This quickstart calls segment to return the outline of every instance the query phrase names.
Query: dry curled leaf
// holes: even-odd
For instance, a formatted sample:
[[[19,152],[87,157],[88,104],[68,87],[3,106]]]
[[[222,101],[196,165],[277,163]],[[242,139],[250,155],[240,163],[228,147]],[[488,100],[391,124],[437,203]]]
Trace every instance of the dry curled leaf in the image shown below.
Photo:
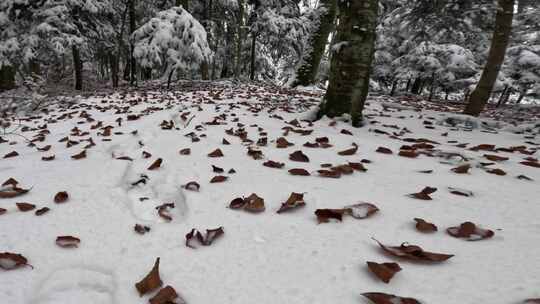
[[[262,212],[265,210],[264,199],[258,196],[254,193],[253,192],[250,196],[245,199],[246,203],[244,207],[245,210],[250,212],[259,213],[257,212]]]
[[[504,170],[497,168],[493,168],[495,169],[491,169],[487,170],[488,173],[497,175],[501,176],[505,176],[507,174]]]
[[[1,208],[0,209],[0,215],[2,215],[6,213],[7,211],[7,209]]]
[[[338,155],[343,156],[348,156],[353,155],[357,152],[358,148],[358,144],[357,146],[354,142],[353,145],[353,147],[342,151],[338,152]]]
[[[220,183],[225,181],[229,178],[227,176],[223,176],[219,175],[214,177],[210,180],[210,183]]]
[[[265,162],[264,161],[263,165],[270,168],[279,168],[277,169],[284,167],[285,164],[280,162],[276,162],[271,160],[269,160]]]
[[[401,151],[397,154],[400,156],[410,158],[414,158],[418,157],[419,153],[414,150],[399,150]]]
[[[58,192],[54,197],[54,202],[58,204],[63,203],[67,201],[69,197],[68,193],[65,191],[60,191],[62,192]]]
[[[206,246],[210,246],[213,242],[216,239],[223,235],[224,235],[224,231],[223,226],[215,229],[206,229],[206,233],[205,237],[201,232],[196,229],[192,229],[186,236],[186,240],[185,245],[190,248],[194,249],[197,248],[193,245],[193,241],[198,241],[201,245]]]
[[[0,253],[0,268],[6,270],[11,270],[24,266],[29,266],[33,268],[32,266],[28,264],[27,258],[20,254],[13,253],[7,252],[3,252],[5,253]]]
[[[144,235],[146,233],[151,231],[151,228],[147,226],[139,224],[136,224],[134,227],[134,231],[138,233],[139,234]]]
[[[18,183],[15,179],[11,178],[9,178],[9,179],[5,181],[0,189],[0,198],[13,198],[27,193],[31,190],[25,189],[18,187]]]
[[[189,182],[183,186],[186,190],[194,191],[198,192],[200,190],[200,186],[197,182],[193,181],[191,181]]]
[[[303,153],[302,151],[298,150],[289,155],[289,159],[293,161],[302,162],[309,162],[309,157],[304,154]]]
[[[25,212],[30,211],[36,208],[37,207],[33,204],[27,203],[16,203],[17,208],[22,212]]]
[[[151,164],[149,168],[148,166],[148,170],[155,170],[159,168],[160,168],[161,165],[163,161],[162,158],[159,158]]]
[[[183,148],[185,149],[181,149],[179,152],[180,155],[190,155],[191,153],[191,149],[189,148]]]
[[[174,289],[174,288],[169,285],[159,290],[158,293],[151,298],[149,299],[149,303],[152,304],[174,304],[180,302],[178,303],[182,304],[186,302],[184,300],[180,298],[180,300],[174,300],[180,297],[178,296],[177,292]]]
[[[36,210],[35,213],[36,216],[40,216],[50,211],[51,210],[47,207],[43,207],[43,208]]]
[[[434,253],[425,251],[420,247],[415,245],[411,245],[404,243],[400,246],[388,246],[384,245],[377,240],[373,238],[384,251],[394,256],[412,260],[421,261],[440,262],[445,261],[449,259],[455,255],[447,254]]]
[[[164,203],[164,204],[157,206],[156,209],[158,210],[158,214],[159,216],[167,221],[172,221],[173,218],[172,217],[169,212],[169,209],[175,208],[175,204],[173,203]]]
[[[152,269],[142,280],[135,284],[136,289],[141,297],[145,294],[153,291],[160,287],[163,284],[160,278],[159,271],[159,267],[160,259],[159,256],[156,260]]]
[[[448,190],[453,194],[468,197],[473,196],[473,192],[469,190],[457,188],[449,187],[448,186]]]
[[[51,161],[55,159],[55,155],[50,155],[52,156],[44,156],[41,158],[43,162],[44,161]]]
[[[291,175],[302,176],[310,176],[310,174],[307,170],[300,168],[289,169],[288,171]]]
[[[364,219],[369,217],[378,212],[380,210],[374,204],[368,203],[358,203],[358,204],[347,206],[343,208],[345,214],[351,215],[353,217],[357,219]]]
[[[317,217],[318,223],[327,223],[331,220],[329,219],[334,219],[340,221],[342,221],[343,214],[346,212],[342,209],[318,209],[314,212]]]
[[[463,164],[465,165],[461,165],[452,169],[451,170],[456,173],[461,174],[463,174],[468,173],[468,172],[471,167],[471,165],[469,164]]]
[[[220,149],[219,148],[215,150],[208,154],[208,157],[216,158],[219,157],[223,157],[224,155]]]
[[[376,293],[373,292],[369,293],[364,293],[361,295],[367,298],[371,301],[376,304],[421,304],[419,301],[413,298],[400,297],[395,295],[382,293]]]
[[[423,219],[419,218],[414,218],[415,222],[416,220],[416,224],[415,226],[417,230],[425,233],[429,233],[438,231],[438,230],[437,226],[432,223],[428,222]]]
[[[385,147],[378,147],[376,151],[376,152],[386,154],[391,154],[393,153],[392,150],[389,149]]]
[[[368,268],[383,282],[388,284],[393,277],[396,273],[402,270],[398,263],[384,263],[378,264],[380,263],[372,262],[368,261],[367,264]]]
[[[288,148],[289,146],[293,146],[294,144],[287,141],[284,137],[281,137],[276,140],[276,147],[279,148]]]
[[[504,157],[492,154],[484,154],[483,156],[487,159],[491,161],[495,161],[499,162],[501,161],[505,161],[509,159],[508,157]]]
[[[476,241],[493,237],[494,233],[492,230],[484,229],[477,227],[474,223],[470,222],[464,222],[458,227],[451,227],[447,229],[448,234],[454,237],[459,238],[464,238],[470,241]]]
[[[302,207],[306,205],[304,200],[303,198],[304,194],[302,193],[294,193],[293,191],[289,197],[286,202],[282,203],[281,207],[280,208],[277,212],[278,214],[293,209],[300,207]]]
[[[56,239],[56,244],[61,247],[64,248],[77,248],[80,243],[80,239],[76,237],[70,236],[58,236]]]
[[[520,164],[527,166],[538,168],[540,168],[540,162],[536,161],[524,161],[520,162]]]
[[[5,154],[3,158],[10,158],[15,157],[19,155],[16,151],[12,151],[12,152]]]
[[[431,196],[429,195],[437,191],[437,188],[427,186],[424,189],[417,193],[413,193],[408,195],[410,197],[411,197],[423,200],[432,200]]]
[[[340,171],[330,170],[318,170],[319,176],[329,178],[339,178],[341,177],[341,173]]]
[[[354,170],[362,172],[366,172],[367,170],[362,163],[353,162],[349,162],[348,165]]]
[[[77,154],[71,156],[72,159],[77,160],[78,160],[86,158],[86,150],[83,150],[83,151]]]

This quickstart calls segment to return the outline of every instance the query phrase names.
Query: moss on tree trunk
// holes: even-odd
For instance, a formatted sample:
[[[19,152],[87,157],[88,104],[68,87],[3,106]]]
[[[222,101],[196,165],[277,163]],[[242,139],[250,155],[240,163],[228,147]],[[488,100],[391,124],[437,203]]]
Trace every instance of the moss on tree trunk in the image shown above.
[[[297,72],[297,77],[293,86],[297,86],[299,85],[306,86],[314,83],[318,72],[319,66],[327,44],[329,35],[332,30],[337,10],[337,4],[336,0],[320,0],[319,10],[323,11],[321,13],[319,23],[310,39],[309,48],[307,51]]]
[[[509,43],[512,26],[512,24],[515,0],[499,0],[498,3],[495,28],[489,53],[487,62],[485,66],[479,82],[473,92],[471,93],[469,101],[464,111],[465,114],[477,116],[481,113],[488,101],[505,57],[506,50]]]
[[[320,114],[334,117],[347,113],[351,114],[353,126],[360,126],[362,122],[362,113],[368,92],[375,42],[378,5],[378,0],[346,0],[339,2],[339,20],[331,64],[329,84],[321,109]]]

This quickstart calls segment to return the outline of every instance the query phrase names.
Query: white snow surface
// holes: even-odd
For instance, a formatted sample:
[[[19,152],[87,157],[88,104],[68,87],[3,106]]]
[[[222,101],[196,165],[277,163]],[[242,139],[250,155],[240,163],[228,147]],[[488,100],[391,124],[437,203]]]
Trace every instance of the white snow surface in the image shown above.
[[[148,273],[157,257],[161,258],[160,272],[164,285],[172,285],[188,303],[257,304],[370,303],[359,295],[364,292],[382,292],[417,298],[423,303],[485,303],[496,304],[519,303],[525,299],[540,297],[540,221],[540,169],[518,164],[527,156],[517,153],[474,151],[457,148],[450,140],[470,145],[494,144],[498,147],[526,145],[525,135],[506,132],[494,134],[475,129],[469,132],[435,124],[435,129],[425,129],[423,122],[430,116],[435,122],[439,114],[431,111],[418,112],[391,108],[383,111],[380,104],[371,101],[365,112],[371,124],[357,130],[341,120],[333,127],[327,117],[312,124],[301,122],[302,128],[315,130],[307,137],[290,131],[286,139],[296,145],[277,150],[274,140],[281,136],[287,121],[303,117],[316,104],[317,96],[289,96],[251,86],[233,87],[227,86],[210,91],[123,93],[85,99],[67,109],[51,108],[50,116],[59,120],[46,122],[50,134],[36,146],[53,145],[49,152],[38,152],[18,136],[1,136],[11,142],[0,144],[0,157],[15,150],[20,156],[0,160],[0,183],[12,177],[31,192],[21,197],[0,200],[0,207],[9,211],[0,216],[0,251],[24,254],[31,266],[9,271],[0,270],[0,303],[19,304],[113,304],[146,303],[151,295],[140,298],[134,285]],[[439,158],[422,155],[415,159],[396,156],[400,146],[408,143],[371,131],[378,129],[392,133],[400,131],[382,124],[405,127],[413,132],[402,137],[426,138],[442,143],[435,148],[447,152],[458,152],[473,160],[486,162],[482,155],[488,153],[511,158],[494,166],[507,172],[507,176],[496,176],[474,166],[468,174],[457,174]],[[371,237],[391,246],[409,242],[429,251],[456,254],[451,260],[438,264],[413,263],[384,254]],[[372,202],[381,210],[365,220],[344,217],[343,222],[318,224],[313,211],[320,208],[340,208],[363,201]],[[268,133],[268,146],[260,147],[266,159],[256,161],[247,155],[247,148],[239,138],[225,134],[226,129],[237,128],[237,123],[243,123],[250,139],[258,141],[258,126]],[[496,232],[492,239],[470,242],[450,237],[444,230],[470,220]],[[316,173],[322,163],[340,164],[368,159],[367,170],[335,179],[318,177]],[[224,226],[225,234],[211,245],[192,249],[184,246],[185,236],[193,227],[202,231]],[[256,193],[265,200],[266,211],[257,215],[227,208],[231,199]],[[403,269],[386,285],[367,270],[366,261],[398,262]],[[281,214],[275,212],[292,192],[304,193],[305,207]],[[70,156],[81,152],[86,141],[69,148],[60,139],[67,136],[73,140],[92,137],[97,146],[87,149],[87,159],[73,160]],[[38,218],[31,212],[17,212],[15,202],[27,202],[52,209]],[[418,216],[440,227],[436,234],[424,234],[416,231],[413,220]],[[211,165],[236,170],[224,183],[209,184],[214,175]],[[55,245],[56,236],[71,235],[82,239],[78,248],[66,249]],[[175,202],[172,222],[166,222],[157,215],[156,205]],[[437,187],[432,201],[416,200],[405,195],[419,191],[426,186]],[[133,121],[126,121],[127,113],[115,114],[128,105],[132,115],[152,107],[163,108]],[[326,149],[302,147],[304,143],[327,135],[333,147]],[[98,120],[113,127],[110,141],[102,141],[101,129],[90,129]],[[309,164],[290,161],[287,155],[301,149],[310,159]],[[473,197],[456,196],[447,191],[447,187],[463,188],[475,192]],[[313,176],[293,176],[286,173],[289,168],[306,168]],[[55,205],[53,198],[58,191],[68,191],[69,201]],[[283,169],[266,168],[261,164],[267,159],[286,163]],[[336,153],[349,148],[354,141],[360,147],[353,156],[341,156]],[[195,180],[201,185],[200,192],[187,191],[180,186]],[[133,226],[137,223],[149,226],[151,231],[142,236],[134,232]],[[41,114],[42,118],[23,122],[31,128],[43,125],[48,115]],[[223,125],[204,125],[220,114],[228,114]],[[162,130],[159,125],[164,120],[173,121],[179,130]],[[151,171],[146,169],[157,158],[164,159],[161,168]],[[223,151],[224,158],[210,158],[206,155],[218,147]],[[142,174],[148,175],[147,185],[131,186]],[[69,135],[74,127],[91,134],[81,137]],[[207,135],[196,142],[185,136],[189,132]],[[393,155],[375,153],[379,145],[392,149]],[[79,115],[85,109],[96,121],[89,123]],[[31,139],[40,130],[30,130],[22,135]],[[180,155],[178,150],[191,147],[191,155]],[[42,161],[41,156],[56,155],[54,161]],[[189,125],[179,116],[188,110]],[[520,173],[535,181],[515,179]],[[152,153],[151,158],[143,159],[142,151]],[[343,129],[351,130],[353,136],[339,133]],[[113,159],[128,155],[133,161]],[[70,112],[72,119],[57,119]],[[115,121],[118,117],[124,118],[120,128]],[[223,137],[232,145],[222,145]],[[269,116],[283,116],[283,121]],[[430,169],[432,174],[418,173]]]

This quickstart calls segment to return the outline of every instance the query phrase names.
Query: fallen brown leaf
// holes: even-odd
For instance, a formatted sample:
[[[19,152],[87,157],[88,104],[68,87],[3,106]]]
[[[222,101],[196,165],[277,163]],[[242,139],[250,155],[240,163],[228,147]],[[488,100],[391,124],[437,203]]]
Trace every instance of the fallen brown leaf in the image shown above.
[[[383,282],[388,284],[393,277],[396,273],[402,270],[398,263],[384,263],[380,264],[375,262],[372,262],[368,261],[367,264],[369,269]]]
[[[153,291],[163,285],[159,273],[159,266],[160,260],[159,256],[156,260],[152,269],[142,280],[135,284],[135,286],[141,297],[145,294]]]
[[[447,229],[448,234],[454,237],[459,238],[465,238],[469,241],[476,241],[493,237],[494,236],[494,232],[490,230],[477,227],[474,223],[470,222],[464,222],[458,227],[451,227]]]
[[[58,236],[56,239],[56,244],[61,247],[64,248],[77,248],[80,243],[80,239],[76,237],[70,236]]]
[[[437,226],[431,223],[427,222],[423,219],[419,218],[414,218],[414,219],[416,222],[416,226],[415,226],[417,230],[425,233],[429,233],[438,231],[438,230]]]
[[[435,253],[425,251],[420,247],[415,245],[411,245],[404,243],[400,246],[388,246],[384,245],[374,238],[373,240],[377,242],[382,249],[386,252],[397,257],[420,261],[440,262],[445,261],[454,256],[454,255]]]
[[[419,301],[413,298],[408,298],[400,297],[395,295],[382,293],[375,293],[371,292],[373,293],[364,293],[361,295],[367,298],[371,301],[376,304],[421,304]]]

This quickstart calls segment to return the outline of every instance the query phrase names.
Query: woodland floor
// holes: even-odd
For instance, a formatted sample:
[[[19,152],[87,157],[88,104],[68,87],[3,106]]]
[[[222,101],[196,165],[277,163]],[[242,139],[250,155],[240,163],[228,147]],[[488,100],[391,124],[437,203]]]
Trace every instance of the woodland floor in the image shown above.
[[[304,119],[311,118],[321,93],[252,86],[230,86],[225,83],[182,92],[128,91],[81,99],[78,103],[51,104],[48,110],[28,116],[9,116],[16,131],[0,139],[0,183],[14,177],[19,185],[7,184],[0,191],[0,251],[22,254],[30,265],[0,271],[0,304],[111,304],[146,303],[155,291],[140,298],[134,284],[143,279],[159,256],[162,286],[171,285],[187,303],[269,304],[274,303],[371,303],[360,294],[378,292],[415,298],[422,303],[488,303],[493,304],[524,303],[524,299],[540,298],[540,162],[539,108],[489,110],[486,120],[472,120],[466,125],[454,114],[461,106],[402,98],[372,97],[365,112],[367,125],[357,129],[342,120],[323,119],[312,123]],[[366,267],[367,262],[398,262],[402,270],[386,285]],[[214,239],[210,246],[201,246],[193,238],[186,247],[186,235],[194,228],[203,231],[223,227],[224,234]],[[455,255],[451,257],[426,254],[415,247],[382,248],[374,239],[386,245],[399,246],[405,242],[433,252]],[[436,232],[420,232],[415,226],[417,217],[439,226]],[[63,248],[67,241],[56,241],[58,236],[72,236],[81,240],[77,248]],[[452,237],[446,230],[469,221],[477,224],[476,230],[468,224],[455,231],[463,238]],[[9,269],[17,265],[9,256],[1,255],[0,267]],[[236,200],[231,208],[232,200],[254,194],[264,199],[264,212],[260,200]],[[289,200],[286,212],[276,213],[292,193],[304,194]],[[311,176],[292,175],[288,170],[302,168]],[[136,223],[141,233],[146,225],[151,230],[143,235],[133,230]],[[66,191],[69,198],[56,197],[61,191]],[[396,298],[383,303],[403,303]],[[356,205],[367,201],[373,205]]]

